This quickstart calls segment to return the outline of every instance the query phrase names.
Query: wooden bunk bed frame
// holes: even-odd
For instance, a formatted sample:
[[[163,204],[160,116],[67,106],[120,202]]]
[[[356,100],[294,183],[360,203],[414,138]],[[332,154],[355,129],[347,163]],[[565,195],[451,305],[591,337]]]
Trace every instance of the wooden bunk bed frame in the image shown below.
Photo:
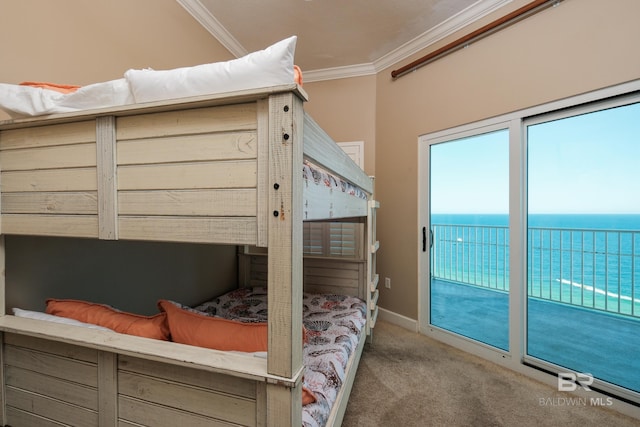
[[[302,109],[307,96],[299,86],[293,84],[268,88],[0,122],[1,215],[0,260],[3,273],[0,280],[1,382],[0,425],[80,425],[84,426],[199,425],[301,426],[302,334],[302,290],[320,290],[358,296],[368,303],[366,335],[370,336],[377,316],[375,213],[372,182]],[[251,284],[257,275],[264,274],[268,285],[268,352],[267,359],[5,315],[5,252],[4,235],[62,236],[112,240],[172,241],[235,245],[241,248],[239,286]],[[302,222],[311,219],[332,219],[358,216],[366,225],[366,258],[362,260],[308,259],[303,262]],[[367,201],[312,185],[306,190],[301,171],[304,158],[362,188],[368,195]],[[327,425],[340,425],[365,339],[361,339]],[[249,247],[267,248],[268,256],[252,255]],[[326,274],[337,279],[328,284]],[[320,267],[325,277],[317,278]]]

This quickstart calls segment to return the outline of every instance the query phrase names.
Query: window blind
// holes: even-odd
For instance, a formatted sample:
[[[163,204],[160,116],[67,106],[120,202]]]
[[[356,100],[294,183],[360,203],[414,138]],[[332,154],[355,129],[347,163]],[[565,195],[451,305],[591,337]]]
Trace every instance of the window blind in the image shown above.
[[[329,222],[305,222],[303,225],[303,238],[304,254],[311,255],[352,258],[356,258],[360,256],[361,224],[357,223]]]

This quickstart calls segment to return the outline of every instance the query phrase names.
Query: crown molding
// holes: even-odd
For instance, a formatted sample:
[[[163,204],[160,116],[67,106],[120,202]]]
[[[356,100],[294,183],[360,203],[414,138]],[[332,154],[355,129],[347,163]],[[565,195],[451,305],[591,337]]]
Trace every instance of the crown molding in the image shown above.
[[[421,51],[513,1],[511,0],[478,0],[473,4],[457,14],[433,28],[385,55],[373,62],[349,66],[312,70],[303,70],[304,81],[311,82],[363,76],[375,74],[404,60],[412,55]],[[236,57],[241,57],[247,54],[246,50],[202,4],[199,0],[175,0],[224,46]]]
[[[303,76],[304,82],[313,82],[353,77],[359,77],[369,75],[375,75],[377,71],[372,63],[364,63],[355,65],[313,70],[303,70]]]
[[[227,30],[202,4],[199,0],[175,0],[193,17],[211,34],[226,48],[237,58],[247,55],[249,53]]]
[[[478,0],[478,1],[457,14],[396,49],[376,60],[373,64],[377,72],[381,71],[402,61],[414,54],[419,52],[495,11],[513,1],[511,0]]]

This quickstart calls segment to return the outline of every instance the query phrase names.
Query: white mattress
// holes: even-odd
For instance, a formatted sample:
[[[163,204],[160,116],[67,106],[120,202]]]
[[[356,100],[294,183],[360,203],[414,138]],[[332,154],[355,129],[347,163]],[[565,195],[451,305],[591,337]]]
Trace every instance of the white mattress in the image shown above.
[[[294,55],[297,36],[291,36],[264,49],[233,60],[167,70],[157,70],[147,69],[126,71],[123,78],[81,87],[75,92],[65,94],[52,90],[29,86],[0,83],[0,109],[5,110],[13,119],[34,116],[70,112],[171,99],[252,89],[294,83]]]

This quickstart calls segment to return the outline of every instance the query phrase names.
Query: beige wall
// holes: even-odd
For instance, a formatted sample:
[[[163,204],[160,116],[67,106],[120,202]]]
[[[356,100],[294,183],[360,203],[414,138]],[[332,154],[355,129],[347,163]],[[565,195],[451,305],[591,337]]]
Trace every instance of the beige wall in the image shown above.
[[[0,16],[0,38],[2,42],[2,64],[0,68],[0,82],[15,83],[26,80],[40,80],[83,85],[122,77],[127,68],[141,68],[148,67],[160,69],[192,65],[232,58],[231,54],[223,47],[174,0],[111,0],[107,1],[65,0],[46,1],[38,0],[3,0]]]
[[[366,172],[370,175],[375,175],[375,130],[376,108],[376,76],[370,76],[340,79],[331,81],[324,81],[304,84],[304,88],[309,96],[309,102],[305,105],[305,109],[324,130],[335,140],[339,142],[364,141],[365,149],[364,163]]]
[[[378,269],[380,276],[392,278],[392,289],[381,289],[380,306],[413,319],[418,316],[418,230],[417,181],[418,177],[417,140],[420,135],[627,81],[640,78],[640,57],[637,53],[637,42],[640,38],[640,26],[636,23],[640,12],[640,3],[636,0],[617,0],[604,3],[600,0],[565,0],[559,6],[547,10],[394,81],[390,77],[390,71],[410,62],[409,60],[378,74],[376,105],[376,178],[378,198],[381,202],[378,223],[380,246]],[[514,2],[514,7],[528,2]]]

